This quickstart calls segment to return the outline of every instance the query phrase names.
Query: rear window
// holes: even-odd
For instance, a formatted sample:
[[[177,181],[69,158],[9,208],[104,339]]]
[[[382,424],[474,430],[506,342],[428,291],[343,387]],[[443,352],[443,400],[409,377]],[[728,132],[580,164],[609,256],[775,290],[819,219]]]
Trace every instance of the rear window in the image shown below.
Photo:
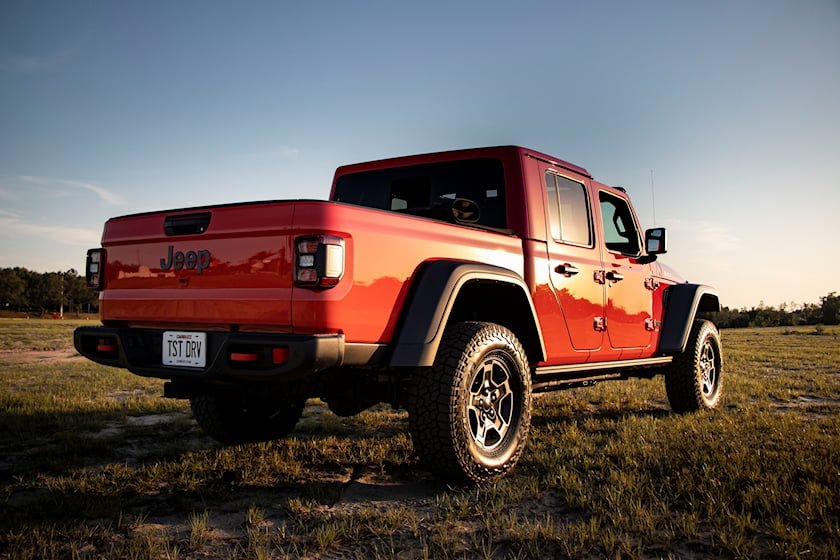
[[[426,217],[463,225],[475,224],[487,227],[501,229],[506,228],[505,196],[503,168],[500,159],[484,158],[390,168],[345,175],[339,178],[336,186],[334,200],[341,202]]]

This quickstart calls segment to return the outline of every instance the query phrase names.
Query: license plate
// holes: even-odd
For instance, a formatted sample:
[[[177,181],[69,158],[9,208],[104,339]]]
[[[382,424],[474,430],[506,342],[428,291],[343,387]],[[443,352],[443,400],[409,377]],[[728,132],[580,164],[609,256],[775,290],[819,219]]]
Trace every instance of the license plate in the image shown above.
[[[206,366],[206,333],[174,331],[167,331],[163,333],[162,348],[162,365],[202,368]]]

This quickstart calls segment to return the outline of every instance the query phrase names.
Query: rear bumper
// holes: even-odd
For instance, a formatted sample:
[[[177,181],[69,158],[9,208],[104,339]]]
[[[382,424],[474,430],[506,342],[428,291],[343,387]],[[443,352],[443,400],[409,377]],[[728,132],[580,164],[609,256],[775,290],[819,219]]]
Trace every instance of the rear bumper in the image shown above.
[[[168,379],[288,380],[294,379],[342,364],[345,351],[344,336],[340,334],[319,335],[207,332],[206,368],[162,366],[162,343],[164,330],[127,328],[81,327],[74,331],[74,346],[80,354],[93,361],[104,365],[124,368],[138,375]],[[248,353],[258,356],[255,361],[243,362],[231,360],[231,353]],[[284,363],[274,363],[272,351],[275,347],[288,351]]]

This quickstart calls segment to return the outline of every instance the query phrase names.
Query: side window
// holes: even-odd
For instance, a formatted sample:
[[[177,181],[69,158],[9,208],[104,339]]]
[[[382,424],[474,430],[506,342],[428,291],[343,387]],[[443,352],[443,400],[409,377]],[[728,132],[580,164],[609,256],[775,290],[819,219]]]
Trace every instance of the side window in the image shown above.
[[[561,240],[560,226],[559,207],[555,176],[553,173],[545,173],[546,187],[546,197],[549,213],[549,226],[551,237],[556,240]]]
[[[337,179],[334,192],[335,201],[392,211],[439,220],[461,225],[475,225],[498,229],[507,229],[507,215],[505,199],[505,181],[504,168],[501,160],[494,158],[478,158],[381,168],[342,175]]]
[[[605,244],[608,250],[630,255],[640,255],[639,236],[630,209],[626,201],[602,191],[599,196],[602,219],[603,223]]]
[[[550,232],[553,238],[559,241],[587,246],[592,246],[592,234],[591,221],[585,186],[580,183],[553,173],[546,173],[547,202],[549,206],[549,218]]]

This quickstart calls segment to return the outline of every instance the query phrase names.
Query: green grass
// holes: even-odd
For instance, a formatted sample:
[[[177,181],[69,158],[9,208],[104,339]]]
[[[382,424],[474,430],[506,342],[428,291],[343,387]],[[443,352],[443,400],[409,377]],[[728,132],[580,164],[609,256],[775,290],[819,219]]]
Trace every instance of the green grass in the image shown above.
[[[790,336],[790,332],[812,334],[814,328],[725,330],[725,396],[721,410],[681,416],[669,412],[661,379],[606,384],[541,397],[536,401],[531,438],[515,473],[496,484],[475,488],[450,488],[431,480],[414,459],[405,414],[381,406],[351,419],[337,418],[313,400],[293,436],[280,441],[222,448],[200,434],[185,403],[160,399],[162,383],[82,361],[25,361],[25,350],[67,347],[73,323],[45,320],[42,331],[31,327],[34,321],[0,321],[4,345],[19,348],[21,358],[0,361],[0,558],[264,558],[325,557],[373,558],[722,557],[837,558],[840,552],[840,342],[830,326],[817,336]]]
[[[90,325],[100,325],[99,321],[89,320],[20,319],[0,319],[0,340],[2,344],[0,351],[42,350],[46,351],[68,348],[72,345],[72,332],[77,326]]]

